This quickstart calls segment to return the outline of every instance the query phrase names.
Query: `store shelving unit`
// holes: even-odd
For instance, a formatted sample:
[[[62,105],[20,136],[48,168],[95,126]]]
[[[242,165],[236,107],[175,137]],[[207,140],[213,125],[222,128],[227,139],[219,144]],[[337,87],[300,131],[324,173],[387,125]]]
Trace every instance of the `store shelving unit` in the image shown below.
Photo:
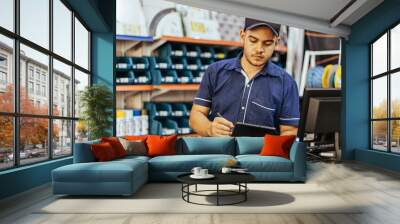
[[[206,39],[198,39],[185,37],[163,36],[158,38],[117,35],[117,56],[121,60],[117,60],[117,72],[129,68],[132,72],[116,86],[117,96],[117,109],[145,109],[147,103],[161,104],[167,102],[172,104],[177,103],[191,103],[193,100],[198,89],[201,78],[208,65],[212,62],[226,58],[229,52],[237,49],[241,47],[241,43],[236,41],[212,40]],[[163,130],[160,126],[164,121],[150,115],[150,130],[154,129]],[[146,72],[151,73],[151,80],[145,81],[146,84],[137,81],[136,74]],[[279,46],[276,51],[286,52],[286,47]],[[139,61],[143,58],[140,68],[136,65],[134,61]],[[165,121],[166,126],[174,126],[170,121]],[[158,65],[163,62],[163,66]],[[122,62],[121,67],[118,63]],[[124,61],[128,61],[126,65]]]

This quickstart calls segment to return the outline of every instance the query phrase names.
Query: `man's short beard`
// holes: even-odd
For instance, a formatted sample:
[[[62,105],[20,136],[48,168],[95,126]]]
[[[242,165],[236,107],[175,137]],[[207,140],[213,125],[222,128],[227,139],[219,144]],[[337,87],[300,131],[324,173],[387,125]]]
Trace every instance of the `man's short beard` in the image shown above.
[[[257,67],[261,67],[265,66],[268,60],[264,63],[261,65],[257,65],[253,63],[252,62],[247,56],[244,52],[244,54],[245,58],[249,64],[250,64]]]

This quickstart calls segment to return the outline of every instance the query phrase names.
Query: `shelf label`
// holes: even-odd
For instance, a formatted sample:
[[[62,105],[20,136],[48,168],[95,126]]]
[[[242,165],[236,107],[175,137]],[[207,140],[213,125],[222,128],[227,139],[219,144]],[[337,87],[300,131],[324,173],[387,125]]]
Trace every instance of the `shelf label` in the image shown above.
[[[162,77],[162,81],[165,82],[174,82],[174,77],[170,76],[166,77]]]
[[[194,51],[189,51],[191,52],[187,52],[187,56],[190,57],[197,57],[198,56],[198,52]]]
[[[183,64],[175,64],[174,67],[176,69],[183,69]]]
[[[148,77],[147,77],[141,76],[143,77],[138,77],[137,80],[138,83],[144,83],[148,82]]]
[[[204,58],[211,58],[212,56],[211,52],[203,52],[202,54],[201,52],[201,57]]]
[[[117,78],[116,81],[118,83],[129,83],[129,78]]]
[[[128,64],[124,63],[118,63],[117,65],[116,63],[116,68],[121,69],[127,69],[128,68]]]
[[[158,111],[159,116],[168,116],[168,111]]]
[[[158,63],[158,67],[162,69],[167,69],[168,68],[168,64],[166,63]]]
[[[192,65],[188,65],[188,69],[191,70],[197,70],[198,69],[198,65],[194,64],[190,64]]]
[[[183,134],[189,134],[191,131],[191,129],[189,128],[179,128],[182,135]]]
[[[174,50],[176,51],[171,51],[171,55],[176,56],[183,56],[183,51],[181,50]]]
[[[136,68],[141,69],[145,69],[145,64],[136,64]]]
[[[176,130],[174,129],[162,128],[163,135],[169,135],[176,134]]]
[[[180,77],[179,80],[181,83],[185,83],[189,82],[189,77]]]
[[[173,114],[175,116],[184,116],[184,115],[183,111],[174,111]]]

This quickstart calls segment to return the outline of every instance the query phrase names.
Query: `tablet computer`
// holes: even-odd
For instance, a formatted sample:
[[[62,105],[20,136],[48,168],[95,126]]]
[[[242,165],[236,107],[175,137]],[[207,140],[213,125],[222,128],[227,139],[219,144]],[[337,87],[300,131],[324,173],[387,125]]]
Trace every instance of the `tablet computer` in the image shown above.
[[[241,122],[237,122],[234,127],[232,132],[232,136],[237,137],[243,136],[254,137],[263,137],[266,135],[264,134],[278,135],[278,132],[274,129],[270,127],[263,126],[251,124],[243,123]]]

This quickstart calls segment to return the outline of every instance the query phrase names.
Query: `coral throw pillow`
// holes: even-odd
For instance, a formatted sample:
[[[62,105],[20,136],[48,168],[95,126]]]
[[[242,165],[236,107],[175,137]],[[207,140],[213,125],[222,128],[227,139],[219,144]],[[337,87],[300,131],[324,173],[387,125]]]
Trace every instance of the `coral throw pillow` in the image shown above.
[[[264,136],[264,144],[262,149],[260,155],[265,156],[279,156],[288,159],[290,158],[290,149],[292,145],[296,138],[296,136],[294,135],[285,136],[269,135],[268,134]]]
[[[117,157],[118,158],[125,157],[126,155],[126,151],[123,146],[120,142],[118,138],[116,137],[103,137],[101,140],[102,143],[105,142],[111,143],[110,144],[114,150],[115,154]]]
[[[148,152],[148,156],[155,157],[153,156],[170,155],[175,155],[176,153],[176,145],[177,135],[168,136],[164,136],[150,135],[149,137],[148,135],[146,142],[147,142]]]
[[[109,161],[117,158],[117,157],[113,148],[111,144],[107,142],[102,142],[104,143],[94,144],[91,145],[91,149],[97,161],[103,162],[105,161]]]

